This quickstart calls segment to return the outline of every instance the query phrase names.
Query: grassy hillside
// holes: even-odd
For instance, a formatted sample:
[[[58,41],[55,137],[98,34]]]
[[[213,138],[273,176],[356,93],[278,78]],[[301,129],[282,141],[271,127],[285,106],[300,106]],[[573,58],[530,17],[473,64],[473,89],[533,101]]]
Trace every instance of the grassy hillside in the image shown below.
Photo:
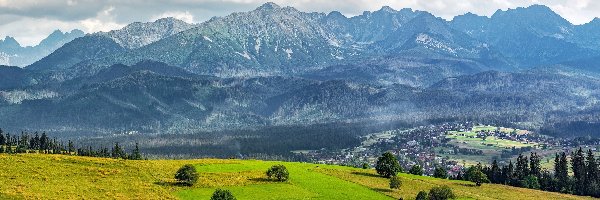
[[[582,197],[517,188],[507,186],[487,184],[481,187],[476,187],[470,182],[442,180],[433,178],[400,174],[403,184],[400,190],[388,190],[388,180],[376,175],[375,170],[364,170],[338,166],[246,160],[227,160],[211,159],[189,160],[151,160],[145,161],[121,160],[55,155],[25,154],[13,155],[0,154],[0,199],[171,199],[209,199],[215,188],[228,188],[239,200],[248,199],[396,199],[400,197],[411,200],[421,190],[426,190],[437,185],[449,185],[461,199],[586,199]],[[181,187],[174,184],[173,175],[178,168],[187,163],[195,165],[200,174],[199,182],[194,187]],[[264,173],[268,167],[280,163],[284,164],[290,172],[290,181],[286,183],[277,183],[266,180]]]

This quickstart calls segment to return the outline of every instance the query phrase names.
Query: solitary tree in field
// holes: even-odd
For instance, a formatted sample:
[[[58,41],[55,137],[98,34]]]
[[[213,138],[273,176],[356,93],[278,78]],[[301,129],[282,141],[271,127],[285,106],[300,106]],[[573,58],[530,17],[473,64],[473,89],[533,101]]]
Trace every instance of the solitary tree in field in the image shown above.
[[[229,190],[220,189],[216,189],[211,198],[211,200],[236,200],[236,199]]]
[[[398,161],[394,155],[389,152],[385,152],[387,153],[382,154],[382,156],[378,158],[376,165],[376,169],[377,173],[387,178],[394,176],[399,172],[402,172],[402,167],[400,166]]]
[[[470,181],[476,183],[477,186],[481,186],[483,182],[484,183],[489,183],[489,180],[486,175],[482,172],[480,168],[476,167],[470,167],[467,173],[469,180]]]
[[[451,188],[447,186],[443,186],[439,187],[433,187],[430,191],[428,197],[429,200],[443,200],[452,199],[456,198]]]
[[[409,173],[415,175],[419,175],[419,176],[423,175],[423,168],[419,165],[413,165],[409,171]]]
[[[447,172],[443,167],[439,166],[437,166],[434,171],[434,175],[432,175],[436,178],[446,179],[448,177],[448,173]]]
[[[199,175],[198,174],[194,166],[190,164],[187,164],[183,166],[176,172],[175,177],[175,179],[181,184],[190,186],[196,183]]]
[[[275,165],[273,166],[267,170],[266,174],[269,179],[275,179],[282,182],[287,181],[289,177],[289,173],[287,169],[284,165]]]
[[[390,178],[390,184],[389,182],[390,189],[400,189],[400,188],[402,184],[402,183],[401,179],[398,176],[394,176]]]

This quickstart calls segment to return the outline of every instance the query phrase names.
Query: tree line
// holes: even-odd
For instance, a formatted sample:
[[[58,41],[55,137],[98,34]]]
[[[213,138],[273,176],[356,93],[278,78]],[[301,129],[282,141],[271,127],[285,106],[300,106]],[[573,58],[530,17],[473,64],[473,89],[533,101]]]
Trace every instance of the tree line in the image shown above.
[[[500,166],[495,159],[490,166],[481,166],[481,164],[470,167],[451,178],[456,179],[474,181],[471,171],[481,171],[485,176],[481,181],[520,187],[570,194],[596,197],[600,197],[600,174],[599,163],[591,149],[586,152],[581,148],[571,153],[569,160],[566,152],[556,153],[554,161],[554,168],[553,172],[541,168],[541,157],[535,153],[531,153],[529,158],[520,153],[514,164],[511,160],[508,165]],[[572,172],[572,175],[569,174],[569,165]]]
[[[107,147],[95,148],[91,146],[77,148],[72,140],[68,140],[66,144],[62,141],[58,140],[55,138],[50,138],[44,131],[41,135],[36,132],[30,135],[29,133],[23,132],[19,135],[7,133],[5,134],[1,128],[0,131],[0,153],[31,153],[58,154],[73,155],[93,157],[118,158],[124,159],[137,160],[143,159],[139,147],[138,143],[135,144],[135,148],[128,154],[125,150],[118,142],[115,142],[113,147],[109,150]]]

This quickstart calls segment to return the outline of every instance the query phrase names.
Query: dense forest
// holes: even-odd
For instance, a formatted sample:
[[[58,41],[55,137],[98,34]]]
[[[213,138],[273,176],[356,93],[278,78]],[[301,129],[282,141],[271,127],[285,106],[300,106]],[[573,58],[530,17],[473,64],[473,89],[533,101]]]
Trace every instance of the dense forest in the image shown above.
[[[135,134],[123,134],[97,138],[78,138],[77,141],[84,146],[108,146],[117,142],[131,147],[138,141],[141,149],[148,157],[175,158],[194,158],[205,157],[228,158],[232,157],[243,158],[275,159],[280,160],[303,161],[303,159],[290,152],[296,150],[317,150],[324,149],[333,150],[354,147],[360,144],[360,137],[370,133],[401,128],[406,128],[414,125],[400,122],[390,122],[382,123],[378,122],[358,123],[329,123],[301,126],[275,126],[258,129],[237,130],[210,132],[200,132],[192,134],[157,134],[153,135]]]
[[[137,160],[143,159],[137,142],[129,154],[125,150],[118,142],[114,143],[111,149],[107,147],[99,147],[95,148],[91,146],[77,148],[73,141],[69,140],[66,143],[55,138],[50,138],[44,131],[41,135],[36,132],[32,134],[24,132],[18,135],[8,133],[4,134],[3,130],[0,128],[0,153],[33,153],[56,154],[61,154],[82,156],[97,157],[115,158]]]
[[[466,180],[472,181],[474,177],[469,177],[473,171],[482,171],[486,176],[483,180],[491,183],[508,185],[512,186],[578,195],[600,197],[600,176],[599,161],[595,156],[591,149],[586,152],[581,148],[571,153],[569,159],[568,153],[564,152],[555,155],[553,171],[542,169],[540,162],[542,158],[535,153],[531,153],[530,157],[520,154],[514,163],[511,161],[506,166],[500,166],[495,159],[490,166],[483,166],[480,164],[467,168],[457,175],[449,178],[453,179]]]

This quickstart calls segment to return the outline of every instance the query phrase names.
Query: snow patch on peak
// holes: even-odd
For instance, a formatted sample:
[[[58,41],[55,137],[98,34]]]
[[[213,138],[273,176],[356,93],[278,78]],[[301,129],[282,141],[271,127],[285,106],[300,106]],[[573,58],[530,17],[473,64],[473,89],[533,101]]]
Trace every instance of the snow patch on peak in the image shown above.
[[[254,48],[256,53],[259,54],[261,45],[261,39],[259,38],[257,39],[256,40]]]
[[[416,42],[422,44],[427,48],[437,49],[449,52],[455,54],[457,53],[456,50],[455,50],[442,42],[437,40],[434,38],[429,36],[429,35],[422,33],[420,33],[416,38]]]
[[[210,38],[206,36],[203,36],[203,40],[204,39],[210,42],[212,42],[214,41]]]
[[[236,52],[235,53],[249,60],[251,60],[251,57],[247,51],[242,52],[244,53]]]
[[[7,54],[3,52],[0,52],[0,65],[10,65],[10,56]]]
[[[283,50],[287,53],[288,60],[289,59],[291,59],[291,55],[293,52],[293,50],[288,48],[288,49]]]

